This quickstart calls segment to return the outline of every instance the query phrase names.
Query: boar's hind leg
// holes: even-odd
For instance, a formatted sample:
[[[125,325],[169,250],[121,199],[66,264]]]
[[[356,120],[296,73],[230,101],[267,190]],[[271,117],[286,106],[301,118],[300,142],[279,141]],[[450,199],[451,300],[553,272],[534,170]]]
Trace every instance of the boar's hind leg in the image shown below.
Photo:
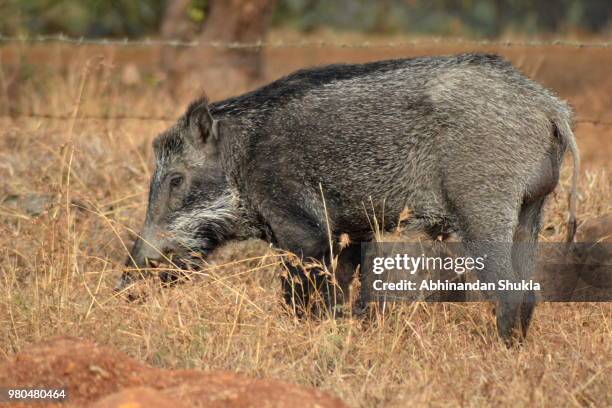
[[[514,233],[513,264],[514,268],[518,273],[520,279],[527,281],[533,278],[536,268],[538,253],[537,243],[541,225],[541,216],[544,203],[544,197],[540,197],[529,202],[525,202],[522,207],[519,217],[519,223]],[[521,333],[523,338],[526,336],[535,306],[536,298],[533,290],[529,290],[525,292],[522,306],[520,312],[520,317]]]
[[[498,334],[505,343],[509,345],[513,342],[514,337],[519,321],[519,316],[523,302],[524,294],[519,290],[501,290],[501,282],[505,282],[504,285],[508,287],[508,282],[513,283],[520,282],[512,266],[512,244],[507,241],[503,242],[495,241],[483,241],[482,238],[477,238],[477,241],[466,243],[466,248],[470,249],[470,245],[474,250],[475,256],[481,256],[486,255],[485,268],[483,271],[478,271],[478,277],[481,281],[493,284],[496,289],[492,294],[497,301],[496,312],[496,321]]]
[[[465,198],[461,202],[462,206],[458,208],[462,225],[463,242],[466,249],[474,257],[485,257],[484,269],[477,271],[478,279],[495,287],[495,291],[489,291],[488,294],[497,300],[496,312],[497,330],[503,341],[508,345],[512,343],[515,330],[518,324],[520,310],[523,302],[523,292],[513,290],[500,290],[500,281],[507,282],[519,282],[518,277],[512,265],[512,238],[517,221],[518,210],[511,209],[506,200],[497,202],[489,195],[477,200],[473,197]]]

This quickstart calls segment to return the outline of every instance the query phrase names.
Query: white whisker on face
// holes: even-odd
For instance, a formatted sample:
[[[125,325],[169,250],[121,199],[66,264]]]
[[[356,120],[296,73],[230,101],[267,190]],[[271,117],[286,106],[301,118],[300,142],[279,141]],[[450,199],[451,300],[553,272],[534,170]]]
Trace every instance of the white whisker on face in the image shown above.
[[[233,228],[238,219],[237,210],[237,200],[235,196],[228,192],[210,203],[201,204],[184,213],[180,213],[170,224],[168,229],[178,246],[192,250],[204,248],[209,248],[233,233]]]

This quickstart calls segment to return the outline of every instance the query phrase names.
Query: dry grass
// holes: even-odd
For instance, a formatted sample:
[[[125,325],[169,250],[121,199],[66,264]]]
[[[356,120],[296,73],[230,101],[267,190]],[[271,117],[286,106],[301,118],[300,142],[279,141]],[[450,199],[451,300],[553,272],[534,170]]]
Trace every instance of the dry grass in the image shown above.
[[[251,242],[229,245],[215,254],[216,267],[194,281],[166,290],[151,281],[145,284],[146,299],[139,303],[128,303],[111,293],[131,240],[129,228],[138,229],[144,213],[151,158],[150,140],[167,125],[161,122],[22,119],[0,119],[0,219],[0,360],[30,343],[61,334],[80,336],[109,345],[156,366],[235,370],[253,375],[279,378],[328,390],[356,407],[424,405],[451,406],[503,405],[508,406],[611,406],[611,304],[543,304],[538,307],[528,342],[520,349],[507,349],[498,341],[489,304],[400,304],[368,323],[350,319],[301,322],[286,313],[280,303],[278,258],[263,243]],[[3,98],[12,100],[22,109],[74,114],[77,118],[82,112],[170,114],[177,112],[177,106],[163,89],[143,79],[135,86],[120,81],[122,69],[108,53],[96,59],[73,48],[73,59],[58,72],[35,66],[43,73],[29,76],[21,72],[17,91],[4,90]],[[582,135],[595,130],[580,126],[577,133],[582,149],[595,158],[587,162],[589,172],[583,175],[578,215],[583,219],[611,212],[610,169],[595,151],[610,143],[610,129],[596,129],[600,138],[582,139]],[[567,179],[550,203],[542,239],[557,240],[564,234]],[[3,67],[5,79],[15,74],[8,65]],[[610,86],[602,88],[597,97],[605,100]],[[603,113],[579,111],[584,117]],[[585,146],[582,140],[599,140]]]

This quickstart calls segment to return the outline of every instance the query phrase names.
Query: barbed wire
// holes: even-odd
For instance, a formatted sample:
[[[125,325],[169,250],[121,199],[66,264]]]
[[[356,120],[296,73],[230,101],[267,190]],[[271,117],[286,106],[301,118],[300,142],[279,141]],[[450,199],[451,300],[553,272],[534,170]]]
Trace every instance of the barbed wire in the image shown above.
[[[178,120],[179,116],[165,116],[131,115],[118,114],[114,115],[96,114],[79,114],[76,117],[72,114],[62,114],[27,112],[20,112],[13,114],[0,114],[0,119],[16,119],[23,118],[38,119],[61,120],[99,120],[108,121],[115,120],[120,121],[127,120],[146,121],[169,122],[174,122]],[[584,118],[577,118],[572,121],[577,124],[591,124],[597,126],[612,127],[612,120]]]
[[[177,39],[131,39],[72,37],[62,34],[27,36],[12,36],[0,34],[0,43],[60,43],[74,45],[88,45],[138,47],[158,46],[181,48],[189,48],[202,47],[220,49],[249,49],[272,48],[396,48],[435,45],[465,45],[487,47],[553,47],[588,48],[612,48],[612,41],[588,42],[582,42],[564,39],[544,40],[477,40],[462,38],[451,38],[435,37],[419,39],[379,42],[373,42],[367,41],[356,43],[332,41],[314,41],[310,40],[296,41],[264,41],[250,42],[188,41]]]
[[[584,119],[578,118],[573,120],[574,123],[593,124],[591,125],[601,126],[612,127],[612,121],[599,120],[595,119]]]
[[[352,43],[321,41],[277,41],[245,43],[241,42],[212,42],[189,41],[174,39],[153,39],[147,38],[140,40],[126,39],[74,37],[67,36],[63,34],[28,36],[8,36],[0,33],[0,43],[57,43],[73,45],[88,45],[137,47],[160,46],[182,48],[206,47],[221,49],[284,48],[393,48],[435,45],[460,45],[510,47],[538,47],[553,46],[577,48],[612,48],[612,41],[602,42],[581,42],[563,39],[515,41],[511,40],[474,40],[462,38],[433,38],[383,42],[370,42]],[[129,120],[171,122],[177,121],[178,117],[162,116],[130,115],[118,114],[114,115],[80,114],[76,117],[71,114],[34,113],[21,112],[14,114],[5,114],[0,117],[6,119],[26,118],[58,120]],[[598,126],[612,126],[612,121],[576,118],[573,122],[592,124]]]
[[[12,114],[4,114],[0,115],[0,118],[5,119],[15,119],[22,118],[39,119],[62,120],[129,120],[148,121],[171,122],[175,122],[180,117],[162,116],[132,115],[118,114],[114,115],[96,114],[83,114],[79,113],[76,117],[72,114],[35,113],[23,112]]]

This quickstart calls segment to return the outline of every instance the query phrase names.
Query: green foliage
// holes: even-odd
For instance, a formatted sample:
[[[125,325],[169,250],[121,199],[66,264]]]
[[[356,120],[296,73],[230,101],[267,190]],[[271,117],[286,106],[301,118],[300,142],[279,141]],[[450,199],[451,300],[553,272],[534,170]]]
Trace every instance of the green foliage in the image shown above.
[[[165,0],[148,0],[144,1],[124,0],[90,0],[86,1],[70,0],[9,0],[0,7],[0,29],[4,32],[31,34],[44,33],[56,33],[60,32],[71,35],[92,37],[101,36],[124,36],[133,37],[156,33],[160,24],[165,6]]]
[[[572,27],[579,27],[592,31],[601,31],[611,28],[612,6],[609,0],[398,0],[380,0],[376,1],[356,0],[280,0],[272,23],[278,25],[290,25],[301,30],[311,30],[318,27],[329,26],[341,29],[364,31],[388,32],[401,31],[428,34],[457,34],[479,36],[496,36],[507,30],[531,33],[542,32],[560,32]]]
[[[191,3],[187,11],[188,18],[195,23],[200,24],[204,22],[206,14],[207,4],[207,0],[191,0]]]
[[[399,31],[439,35],[497,36],[508,30],[528,33],[547,32],[560,32],[572,27],[595,32],[609,30],[611,26],[612,5],[609,0],[382,0],[375,1],[361,0],[279,0],[272,21],[275,26],[288,26],[305,31],[311,31],[320,27],[331,27],[337,29],[386,33]],[[157,34],[168,0],[0,0],[0,32],[12,34],[63,33],[76,36],[94,37],[98,36],[133,37]],[[192,0],[184,17],[199,25],[205,22],[209,0]]]

